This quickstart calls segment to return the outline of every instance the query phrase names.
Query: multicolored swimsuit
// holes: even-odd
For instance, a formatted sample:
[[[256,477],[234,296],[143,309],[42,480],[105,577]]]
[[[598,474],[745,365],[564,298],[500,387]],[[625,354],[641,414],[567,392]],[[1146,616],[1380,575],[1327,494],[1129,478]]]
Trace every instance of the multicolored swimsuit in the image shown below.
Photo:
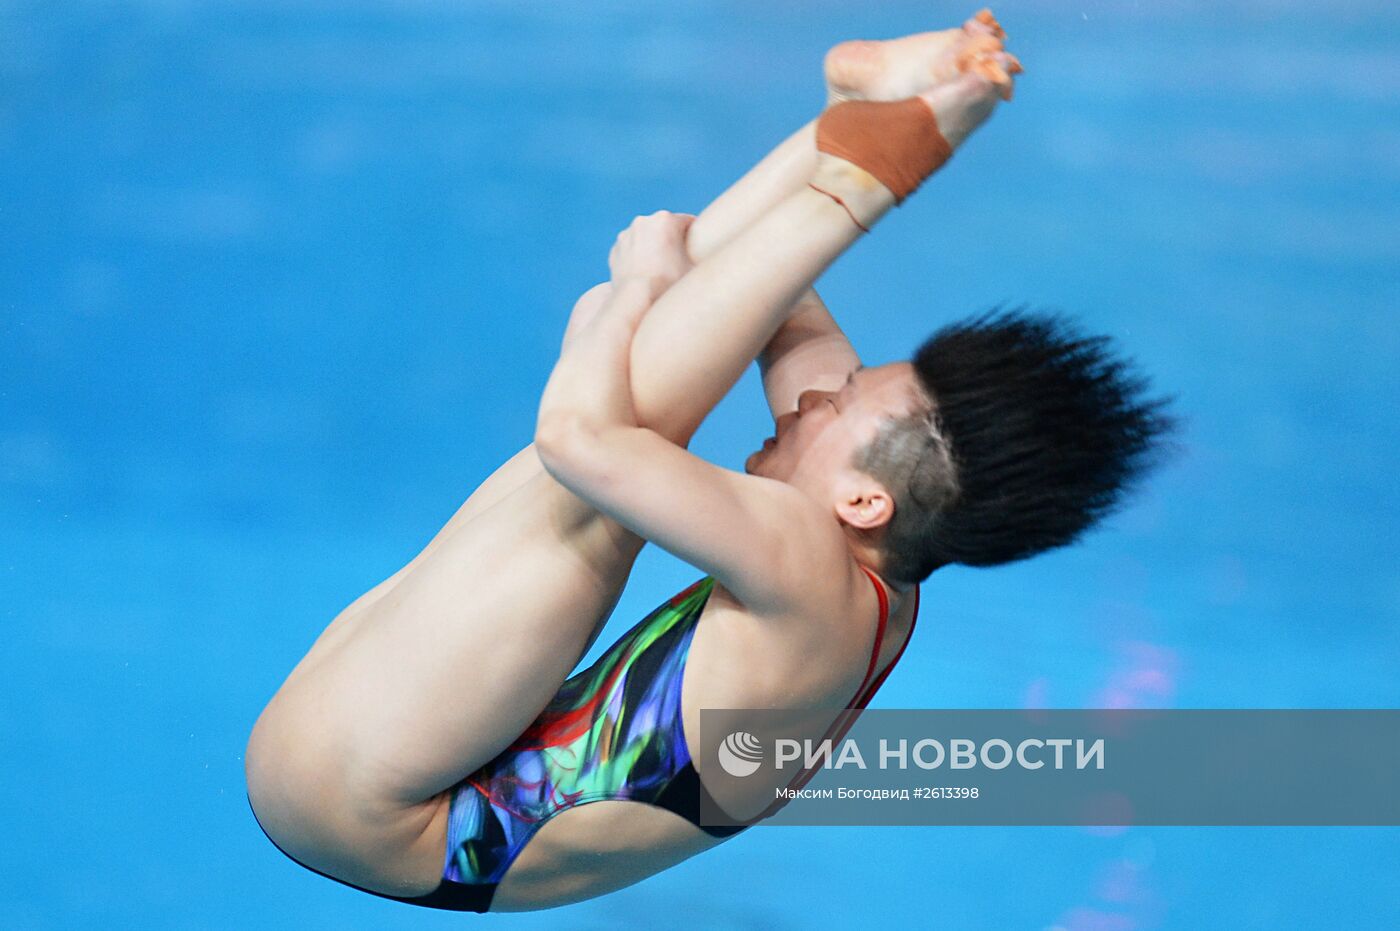
[[[458,911],[488,912],[497,885],[532,837],[550,818],[570,808],[600,800],[639,800],[674,812],[714,837],[729,837],[745,828],[700,825],[701,784],[682,729],[682,678],[696,626],[715,584],[708,577],[670,599],[637,624],[590,667],[567,680],[528,730],[495,758],[452,788],[444,869],[438,889],[419,897],[383,896],[412,904]],[[879,599],[878,625],[869,667],[850,708],[864,708],[901,656],[913,629],[891,664],[876,676],[876,667],[888,620],[889,600],[882,583],[866,569]],[[814,773],[800,775],[802,784]]]

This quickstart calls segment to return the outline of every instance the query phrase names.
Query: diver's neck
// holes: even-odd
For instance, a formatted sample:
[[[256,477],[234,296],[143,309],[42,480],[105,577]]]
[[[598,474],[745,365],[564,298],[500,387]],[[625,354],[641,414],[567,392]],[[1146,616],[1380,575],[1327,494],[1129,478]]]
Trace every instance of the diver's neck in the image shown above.
[[[898,595],[905,594],[917,586],[899,582],[888,577],[885,571],[885,558],[882,546],[882,535],[877,537],[867,532],[857,530],[848,526],[843,526],[852,557],[862,567],[875,574],[890,591]]]

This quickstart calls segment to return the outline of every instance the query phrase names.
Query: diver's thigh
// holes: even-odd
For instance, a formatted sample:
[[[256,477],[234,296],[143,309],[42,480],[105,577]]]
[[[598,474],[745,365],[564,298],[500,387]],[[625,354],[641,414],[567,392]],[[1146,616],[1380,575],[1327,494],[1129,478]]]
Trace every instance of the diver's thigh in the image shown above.
[[[333,644],[342,634],[345,627],[396,586],[400,580],[440,545],[441,541],[478,515],[483,513],[531,480],[546,474],[533,445],[529,444],[494,471],[468,498],[416,556],[392,575],[358,597],[327,626],[318,639],[315,649]]]
[[[526,729],[572,671],[617,600],[641,542],[594,512],[590,518],[571,494],[543,473],[444,537],[383,596],[345,624],[338,641],[308,656],[283,686],[289,700],[317,708],[318,726],[336,735],[330,743],[353,753],[358,773],[378,795],[405,804],[419,802],[447,788],[498,753]]]
[[[422,892],[441,865],[445,791],[485,764],[526,731],[572,670],[615,603],[641,542],[598,516],[589,517],[546,473],[448,533],[384,595],[341,624],[337,638],[323,638],[293,671],[259,718],[245,755],[250,800],[268,834],[287,852],[314,868],[378,891]]]

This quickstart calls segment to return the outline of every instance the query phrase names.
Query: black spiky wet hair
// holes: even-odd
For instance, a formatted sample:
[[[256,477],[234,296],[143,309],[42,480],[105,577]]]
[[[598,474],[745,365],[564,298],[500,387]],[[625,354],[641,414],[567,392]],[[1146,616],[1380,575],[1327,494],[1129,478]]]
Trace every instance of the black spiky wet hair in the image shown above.
[[[917,413],[890,421],[857,459],[858,466],[885,484],[895,500],[895,514],[883,537],[886,575],[906,583],[918,582],[943,564],[989,566],[1016,561],[1072,542],[1114,508],[1124,493],[1155,461],[1160,439],[1173,427],[1164,399],[1148,397],[1148,383],[1129,360],[1115,354],[1107,336],[1086,336],[1064,316],[1021,309],[995,311],[941,328],[921,346],[911,362],[927,402]]]

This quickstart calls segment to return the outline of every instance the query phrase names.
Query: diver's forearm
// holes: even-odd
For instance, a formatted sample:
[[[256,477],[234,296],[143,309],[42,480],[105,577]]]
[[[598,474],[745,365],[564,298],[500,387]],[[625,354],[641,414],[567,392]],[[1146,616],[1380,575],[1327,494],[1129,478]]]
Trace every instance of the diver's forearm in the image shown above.
[[[632,347],[632,392],[640,421],[683,447],[697,426],[769,344],[799,298],[808,291],[819,275],[862,234],[849,207],[804,185],[758,219],[739,236],[700,263],[657,299],[638,329]],[[827,182],[854,203],[868,226],[883,212],[874,195],[847,183],[847,177],[863,183],[853,165],[846,173],[836,172]]]
[[[764,349],[758,360],[766,397],[775,418],[796,408],[797,399],[801,392],[810,389],[828,390],[840,385],[860,364],[858,355],[816,291],[809,289]]]

